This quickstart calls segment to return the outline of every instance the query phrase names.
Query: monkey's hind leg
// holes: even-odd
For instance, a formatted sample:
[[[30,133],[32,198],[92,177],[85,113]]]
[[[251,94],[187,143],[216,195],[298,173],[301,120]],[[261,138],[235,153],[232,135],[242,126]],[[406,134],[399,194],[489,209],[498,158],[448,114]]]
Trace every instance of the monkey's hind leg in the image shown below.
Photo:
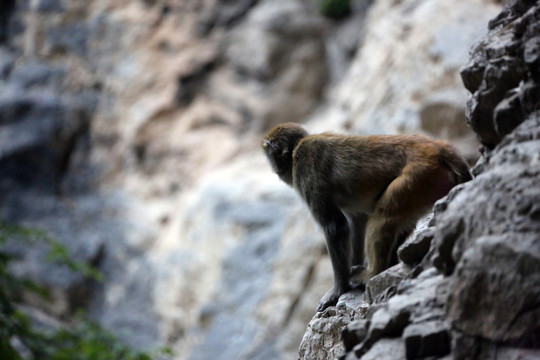
[[[429,166],[425,168],[425,164],[410,164],[403,169],[402,174],[392,181],[377,203],[375,211],[368,221],[366,229],[366,255],[368,259],[369,265],[363,276],[366,281],[391,266],[393,259],[398,260],[394,254],[397,249],[397,242],[405,240],[403,236],[414,229],[415,224],[431,203],[429,193],[422,192],[422,186],[426,184],[419,180],[429,174]]]
[[[399,228],[399,220],[374,214],[370,218],[367,224],[366,230],[365,251],[368,262],[368,267],[362,274],[363,281],[367,281],[372,277],[387,269],[391,265],[392,257],[392,253],[395,247],[397,235]]]

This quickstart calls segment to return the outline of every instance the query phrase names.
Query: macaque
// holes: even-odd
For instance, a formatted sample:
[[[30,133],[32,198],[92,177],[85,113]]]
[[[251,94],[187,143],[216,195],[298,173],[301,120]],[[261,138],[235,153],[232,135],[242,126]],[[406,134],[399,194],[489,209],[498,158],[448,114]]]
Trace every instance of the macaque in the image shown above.
[[[452,187],[471,179],[467,164],[451,145],[419,135],[348,136],[329,133],[310,135],[299,124],[286,123],[277,126],[263,139],[262,147],[275,173],[298,192],[308,206],[313,216],[323,229],[334,275],[334,286],[321,298],[318,308],[319,312],[337,303],[339,296],[351,289],[350,278],[351,269],[362,269],[361,276],[364,282],[388,268],[397,262],[396,250],[413,230],[419,218],[431,209],[435,201],[447,194]]]

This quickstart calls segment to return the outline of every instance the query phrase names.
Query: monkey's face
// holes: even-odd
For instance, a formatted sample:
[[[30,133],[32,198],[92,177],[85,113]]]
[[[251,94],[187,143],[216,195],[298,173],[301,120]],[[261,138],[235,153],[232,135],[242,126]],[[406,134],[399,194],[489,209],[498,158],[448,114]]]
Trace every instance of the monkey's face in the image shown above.
[[[262,146],[266,156],[274,172],[281,177],[291,170],[292,162],[292,155],[289,149],[288,144],[281,139],[272,139],[267,137],[263,141]]]
[[[292,123],[280,124],[269,133],[263,140],[262,147],[268,160],[274,171],[283,181],[292,186],[292,167],[293,163],[292,154],[295,148],[301,139],[307,135],[307,133],[300,125]]]

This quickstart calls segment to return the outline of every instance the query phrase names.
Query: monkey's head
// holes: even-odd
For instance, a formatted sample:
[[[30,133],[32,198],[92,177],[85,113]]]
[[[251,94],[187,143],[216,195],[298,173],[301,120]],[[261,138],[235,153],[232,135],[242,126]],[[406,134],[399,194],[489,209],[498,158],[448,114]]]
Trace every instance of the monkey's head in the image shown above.
[[[263,140],[262,147],[275,173],[286,183],[292,186],[292,173],[293,151],[303,137],[308,136],[308,133],[299,124],[293,123],[285,123],[277,126],[272,130],[268,134]]]

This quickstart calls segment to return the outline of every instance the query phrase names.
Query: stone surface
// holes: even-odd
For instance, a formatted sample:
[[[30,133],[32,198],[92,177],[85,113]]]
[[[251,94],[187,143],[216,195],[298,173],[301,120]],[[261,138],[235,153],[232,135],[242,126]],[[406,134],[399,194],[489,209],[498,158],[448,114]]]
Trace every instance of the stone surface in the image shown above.
[[[344,346],[346,351],[350,351],[358,344],[364,341],[367,336],[368,329],[370,325],[370,321],[362,319],[363,320],[356,320],[351,322],[343,329],[342,336]]]
[[[366,285],[366,300],[370,303],[383,300],[386,297],[392,296],[397,286],[401,281],[404,278],[411,272],[411,268],[402,262],[396,265],[370,279]]]
[[[468,102],[468,118],[471,126],[479,136],[483,144],[490,148],[494,147],[502,138],[513,130],[523,119],[522,114],[529,112],[537,100],[531,100],[529,93],[538,93],[538,84],[535,78],[535,73],[538,68],[536,64],[537,59],[531,47],[538,37],[538,14],[536,9],[529,6],[535,2],[525,1],[522,6],[513,6],[512,13],[504,12],[490,23],[488,35],[473,48],[469,63],[462,71],[461,76],[466,87],[472,94]]]
[[[540,355],[540,351],[536,349],[510,348],[512,347],[503,347],[495,349],[490,348],[481,352],[477,358],[484,359],[489,359],[498,358],[512,360],[532,360],[537,359]]]
[[[428,252],[434,235],[432,229],[426,229],[420,233],[416,236],[408,238],[400,247],[397,252],[399,260],[409,265],[413,265],[421,261]]]
[[[375,344],[368,352],[361,357],[362,360],[388,360],[403,359],[405,354],[405,350],[402,339],[383,339]]]
[[[502,342],[513,345],[539,347],[538,336],[540,332],[540,324],[537,319],[539,310],[535,304],[540,288],[540,251],[537,234],[522,234],[509,232],[502,235],[494,235],[477,238],[474,245],[465,252],[456,269],[450,292],[448,315],[456,329],[470,336],[479,336],[494,342]]]
[[[448,327],[447,325],[440,321],[430,321],[421,323],[409,325],[404,331],[403,338],[405,342],[406,356],[407,359],[414,359],[432,356],[442,356],[447,355],[450,351],[450,337]]]
[[[335,307],[330,307],[323,312],[317,313],[309,324],[303,339],[300,345],[299,356],[300,359],[321,359],[336,358],[342,354],[344,350],[342,342],[342,331],[345,325],[364,316],[366,312],[367,306],[360,291],[355,291],[342,296]]]
[[[247,17],[246,22],[230,33],[225,52],[225,57],[236,74],[242,78],[246,85],[263,93],[269,81],[273,82],[272,86],[281,90],[267,93],[267,102],[261,104],[262,129],[266,130],[280,123],[304,117],[310,113],[320,98],[328,77],[328,71],[325,60],[325,49],[322,37],[324,23],[317,13],[310,13],[302,3],[297,1],[278,3],[267,1],[254,8]],[[241,99],[235,99],[233,93],[227,92],[229,100],[241,103]]]
[[[321,360],[331,358],[335,358],[343,352],[341,333],[342,329],[350,320],[345,314],[334,314],[335,310],[325,311],[322,316],[311,321],[307,329],[303,340],[300,346],[299,355],[300,358],[313,359]],[[326,317],[332,317],[328,320]]]

